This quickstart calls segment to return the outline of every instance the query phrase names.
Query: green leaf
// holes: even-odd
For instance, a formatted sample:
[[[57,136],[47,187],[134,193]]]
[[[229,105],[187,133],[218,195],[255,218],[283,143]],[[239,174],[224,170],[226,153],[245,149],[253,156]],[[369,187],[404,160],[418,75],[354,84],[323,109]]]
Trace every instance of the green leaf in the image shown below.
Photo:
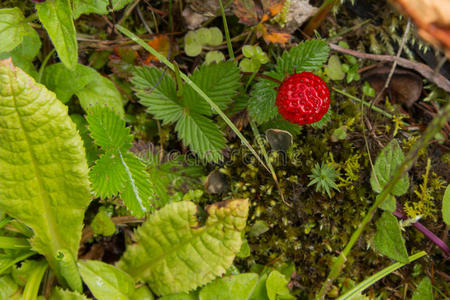
[[[277,60],[275,69],[278,74],[283,77],[287,74],[298,73],[302,71],[307,71],[312,72],[322,67],[327,60],[329,52],[329,48],[325,41],[319,40],[309,40],[311,41],[300,42],[297,46],[293,47],[288,51],[285,51]]]
[[[393,212],[396,210],[396,199],[393,195],[389,194],[385,200],[383,201],[379,207],[380,208],[384,210],[392,213]],[[377,199],[381,195],[377,195]]]
[[[13,266],[17,263],[20,262],[33,255],[36,254],[34,251],[26,250],[19,250],[11,251],[11,250],[6,253],[2,255],[0,255],[0,274],[4,274],[5,272],[9,270],[9,268]]]
[[[80,240],[85,210],[91,200],[88,177],[88,170],[82,142],[75,125],[70,119],[67,113],[68,108],[55,98],[54,94],[35,81],[21,70],[14,67],[9,60],[0,61],[0,104],[4,113],[0,116],[0,123],[4,125],[0,129],[0,167],[2,180],[0,180],[0,209],[29,226],[35,232],[31,243],[34,249],[45,256],[60,279],[61,275],[56,259],[57,249],[67,249],[73,253],[77,253]]]
[[[442,203],[442,214],[444,222],[448,225],[450,225],[450,185],[448,185],[445,191]]]
[[[266,283],[268,275],[269,274],[265,273],[261,275],[258,281],[258,282],[253,290],[253,292],[249,300],[267,300],[269,299],[267,294]]]
[[[45,2],[37,3],[36,6],[39,18],[41,22],[47,31],[51,39],[60,59],[66,67],[72,70],[76,69],[78,58],[78,47],[76,37],[76,32],[72,16],[72,11],[69,0],[46,0]]]
[[[103,149],[106,150],[115,150],[126,151],[130,149],[132,145],[131,143],[133,138],[130,133],[130,128],[127,128],[124,120],[114,111],[107,107],[101,106],[95,106],[89,109],[86,119],[89,125],[88,128],[95,143]]]
[[[191,293],[190,294],[184,293],[179,293],[175,294],[171,294],[157,299],[160,300],[198,300],[198,296],[195,295]]]
[[[29,31],[34,30],[31,26],[26,23],[22,12],[18,7],[12,8],[0,9],[0,52],[7,52],[11,51],[15,48],[20,44],[21,44],[24,37]]]
[[[96,144],[100,146],[106,151],[96,163],[89,174],[95,194],[103,198],[110,197],[121,191],[122,199],[129,210],[135,215],[141,217],[148,210],[151,199],[156,199],[153,190],[153,186],[149,179],[149,175],[145,170],[145,164],[128,151],[131,146],[132,137],[130,134],[130,129],[125,127],[125,122],[113,111],[107,107],[95,106],[90,111],[87,117],[91,134]]]
[[[94,144],[93,140],[89,134],[89,131],[87,127],[87,123],[86,119],[82,116],[78,114],[71,114],[70,116],[72,120],[76,125],[79,133],[83,141],[84,147],[86,152],[86,156],[89,166],[92,166],[97,159],[98,159],[101,152],[99,151],[98,147]]]
[[[63,63],[56,63],[45,68],[42,79],[42,83],[49,89],[53,91],[61,102],[67,103],[73,95],[83,89],[99,75],[95,70],[89,67],[79,64],[76,65],[75,70],[69,70]]]
[[[408,263],[408,254],[405,246],[405,242],[401,234],[400,227],[396,218],[389,212],[384,212],[380,218],[377,222],[377,230],[374,239],[374,243],[377,250],[384,255],[385,255],[392,259],[402,263]]]
[[[192,43],[190,44],[185,44],[185,47],[184,47],[186,55],[191,57],[195,57],[199,55],[201,55],[200,54],[202,50],[202,46],[199,44]]]
[[[14,281],[9,275],[5,275],[0,277],[0,299],[9,299],[16,293],[19,288],[17,284]]]
[[[206,55],[204,64],[207,65],[214,63],[219,63],[223,61],[225,61],[225,57],[223,53],[219,51],[209,51]]]
[[[128,274],[111,265],[102,262],[100,261],[88,260],[86,261],[79,261],[78,266],[83,280],[89,288],[89,289],[96,298],[100,300],[108,300],[112,299],[123,300],[132,299],[128,298],[134,294],[134,281]]]
[[[398,140],[393,139],[380,153],[377,158],[373,169],[371,175],[370,181],[372,188],[376,193],[380,193],[384,187],[389,181],[391,177],[404,160],[404,155],[397,141]],[[397,183],[392,190],[392,194],[396,196],[400,196],[406,193],[409,187],[409,178],[406,173]]]
[[[222,43],[223,39],[223,35],[221,31],[218,27],[211,27],[210,29],[209,27],[210,37],[209,41],[207,44],[211,46],[218,46]]]
[[[50,297],[50,300],[87,300],[89,299],[85,296],[73,291],[65,290],[57,286],[53,289],[53,290]]]
[[[271,300],[284,299],[291,299],[295,300],[296,298],[295,297],[290,295],[290,292],[287,286],[289,282],[289,280],[285,278],[285,276],[279,272],[275,270],[273,270],[269,275],[266,281],[266,286],[268,298]]]
[[[107,78],[96,73],[92,81],[82,89],[76,92],[75,93],[79,99],[82,107],[86,112],[91,107],[96,105],[107,106],[111,108],[121,116],[124,117],[124,111],[122,99],[122,96],[112,81]]]
[[[41,46],[41,42],[39,36],[35,30],[31,29],[23,38],[22,43],[13,50],[9,52],[4,52],[0,53],[0,60],[5,59],[11,57],[15,66],[19,67],[35,79],[39,76],[32,62],[33,60],[39,52]]]
[[[237,275],[229,276],[217,279],[209,284],[202,288],[199,294],[199,300],[224,300],[249,299],[255,287],[258,282],[258,275],[254,273],[246,273]]]
[[[183,143],[188,146],[204,160],[216,162],[223,158],[222,151],[226,145],[226,141],[218,127],[214,122],[202,115],[193,112],[189,114],[185,113],[177,123],[175,129],[178,133],[178,137],[183,140]]]
[[[259,124],[266,122],[278,116],[278,110],[275,104],[278,86],[276,82],[269,80],[265,78],[259,78],[255,84],[250,94],[251,95],[248,106],[249,114],[253,120]],[[278,80],[282,80],[282,77],[276,73],[272,72],[265,73],[265,75],[272,77]]]
[[[345,73],[343,72],[341,63],[338,55],[331,55],[328,61],[327,72],[329,78],[336,81],[343,80],[345,77]]]
[[[238,199],[225,201],[208,206],[206,210],[209,216],[204,225],[200,225],[197,219],[198,212],[195,204],[187,201],[168,204],[148,218],[141,227],[137,229],[135,239],[138,244],[128,247],[118,264],[120,268],[132,275],[135,279],[145,281],[157,295],[164,295],[181,292],[187,292],[207,283],[225,272],[231,265],[235,256],[239,251],[242,242],[241,233],[245,226],[248,213],[248,199]]]
[[[180,119],[183,113],[183,108],[181,104],[178,100],[174,81],[166,74],[163,71],[156,68],[151,68],[144,66],[146,67],[138,67],[133,74],[134,75],[131,81],[134,86],[141,103],[148,108],[148,112],[154,115],[156,119],[162,120],[165,124],[175,122]]]
[[[433,300],[433,292],[431,280],[427,277],[426,277],[421,280],[421,281],[417,287],[413,295],[412,300]]]
[[[100,210],[97,214],[92,221],[91,226],[94,233],[96,235],[110,236],[114,234],[116,229],[115,225],[104,209],[100,209]]]
[[[289,122],[285,120],[278,114],[275,118],[269,121],[262,124],[261,127],[263,131],[265,131],[269,129],[276,129],[288,131],[290,133],[294,136],[298,135],[301,132],[302,128],[300,125],[294,124]]]
[[[141,286],[135,290],[131,298],[131,299],[136,300],[154,300],[154,297],[152,293],[146,285],[143,285]]]
[[[43,259],[36,264],[36,267],[31,270],[23,291],[22,299],[36,299],[38,294],[40,285],[44,275],[48,267],[48,266],[47,262]]]
[[[221,62],[217,64],[203,65],[192,74],[190,78],[199,87],[223,110],[230,104],[233,96],[236,95],[240,82],[240,78],[239,69],[233,61],[228,61],[226,62]],[[196,92],[195,92],[190,85],[184,87],[183,99],[185,106],[189,107],[191,110],[202,114],[211,115],[214,113],[209,104]]]
[[[112,7],[112,11],[116,11],[121,9],[125,7],[125,6],[133,1],[134,0],[110,0],[111,2]]]
[[[74,256],[66,249],[60,249],[57,253],[56,258],[60,268],[62,276],[63,276],[71,289],[81,293],[83,292],[82,283],[81,279],[75,260]]]
[[[81,14],[89,14],[93,13],[100,14],[108,14],[108,11],[107,6],[109,5],[109,1],[107,0],[73,0],[73,13],[74,19],[78,19]]]

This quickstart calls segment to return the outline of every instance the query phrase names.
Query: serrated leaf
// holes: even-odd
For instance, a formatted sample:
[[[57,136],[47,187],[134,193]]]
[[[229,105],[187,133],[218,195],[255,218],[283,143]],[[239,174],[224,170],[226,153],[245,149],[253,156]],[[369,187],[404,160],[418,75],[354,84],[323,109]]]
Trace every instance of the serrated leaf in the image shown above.
[[[56,286],[53,290],[50,297],[50,300],[87,300],[89,299],[85,296],[76,292],[71,291],[62,289],[62,288]]]
[[[427,277],[424,277],[420,282],[415,291],[413,295],[412,300],[433,300],[433,289],[431,280]]]
[[[401,230],[396,217],[389,212],[384,212],[376,224],[377,226],[377,230],[374,239],[374,243],[377,250],[384,255],[385,255],[392,259],[402,263],[409,263],[408,254],[405,246],[405,242],[401,234]]]
[[[142,300],[154,300],[154,297],[152,293],[146,285],[142,285],[136,289],[135,290],[131,298],[131,299]]]
[[[121,93],[117,89],[114,83],[109,79],[97,73],[96,74],[90,83],[80,90],[75,93],[80,100],[80,104],[85,111],[87,111],[92,107],[97,105],[100,106],[107,106],[111,108],[121,116],[124,117],[124,111],[122,97]]]
[[[218,105],[220,109],[225,110],[230,103],[233,96],[236,94],[239,87],[240,76],[239,69],[233,61],[228,61],[207,65],[203,65],[192,74],[190,78],[201,89],[210,97],[212,101]],[[184,90],[183,99],[185,106],[189,107],[192,111],[203,114],[210,115],[214,113],[209,105],[198,93],[194,91],[190,85],[186,85]]]
[[[107,6],[109,5],[109,1],[107,0],[73,0],[73,13],[74,19],[78,19],[81,14],[89,14],[93,13],[100,14],[108,14],[108,11]]]
[[[250,94],[251,98],[249,99],[248,108],[249,114],[253,120],[259,124],[266,122],[274,118],[278,115],[278,110],[275,104],[278,86],[276,82],[263,78],[259,78],[257,83],[254,85],[252,90]],[[282,80],[282,77],[277,74],[273,72],[269,72],[264,74],[274,78],[278,80]]]
[[[24,37],[30,30],[34,30],[31,26],[26,23],[24,16],[22,12],[19,8],[15,7],[13,8],[8,8],[0,9],[0,52],[7,52],[11,51],[15,48],[20,44],[21,44]]]
[[[121,162],[119,158],[119,153],[116,151],[109,151],[104,154],[97,160],[95,164],[92,168],[89,174],[90,180],[95,194],[103,199],[117,195],[124,188],[127,177],[126,171]]]
[[[56,63],[45,68],[42,79],[42,83],[49,89],[53,91],[61,102],[65,103],[69,101],[72,95],[81,90],[94,80],[97,75],[97,72],[91,68],[77,63],[75,70],[69,70],[63,63]]]
[[[147,212],[158,206],[157,203],[151,203],[151,201],[156,199],[153,189],[153,185],[150,181],[149,176],[145,169],[145,165],[137,157],[130,153],[126,153],[120,156],[122,164],[126,171],[127,176],[127,180],[125,185],[125,189],[121,191],[121,197],[127,207],[132,213],[138,217],[142,217]]]
[[[370,182],[373,190],[377,193],[380,193],[384,187],[389,181],[391,177],[404,160],[404,155],[397,140],[393,139],[389,144],[385,146],[378,156],[371,174]],[[407,173],[396,183],[391,193],[396,196],[400,196],[406,193],[409,187],[409,178]]]
[[[444,222],[448,225],[450,225],[450,185],[448,185],[444,194],[443,200],[442,203],[442,214]]]
[[[81,137],[83,140],[84,147],[86,152],[86,156],[88,163],[89,166],[92,166],[97,159],[98,159],[101,152],[98,148],[94,143],[92,138],[90,137],[86,119],[82,116],[78,114],[71,114],[70,116],[72,120],[76,125],[79,133]]]
[[[177,132],[180,139],[203,159],[210,161],[216,162],[222,159],[222,151],[226,145],[224,137],[216,124],[209,119],[202,115],[193,112],[189,114],[185,113],[177,123],[175,129]]]
[[[127,151],[132,147],[131,142],[133,138],[130,133],[130,128],[127,128],[124,120],[116,113],[108,107],[99,106],[95,106],[90,109],[86,119],[89,125],[88,128],[95,143],[105,150],[116,150]]]
[[[241,233],[245,226],[248,213],[248,200],[236,199],[218,203],[208,206],[206,210],[209,216],[204,225],[200,225],[197,219],[198,210],[195,204],[187,201],[168,204],[148,218],[141,227],[137,229],[135,238],[138,244],[128,247],[118,264],[120,268],[132,275],[137,280],[141,280],[149,284],[150,288],[158,295],[164,295],[182,292],[187,292],[211,281],[216,277],[224,273],[231,265],[235,256],[239,251],[242,242]]]
[[[21,70],[13,66],[10,60],[0,61],[0,103],[3,113],[0,117],[1,126],[0,131],[0,178],[0,209],[27,225],[35,232],[31,242],[34,249],[45,256],[60,280],[61,276],[56,259],[57,249],[67,249],[73,253],[77,253],[82,229],[85,210],[91,200],[89,189],[88,170],[82,142],[75,125],[70,119],[67,113],[68,108],[55,98],[54,94],[35,81]]]
[[[329,48],[325,41],[321,40],[309,40],[311,41],[300,42],[297,46],[293,47],[288,51],[286,51],[277,59],[277,63],[275,68],[277,73],[284,77],[287,74],[298,73],[302,71],[307,71],[312,72],[322,67],[325,62],[328,60]]]
[[[59,57],[66,67],[72,70],[74,70],[77,64],[78,58],[78,47],[76,37],[76,32],[72,16],[72,8],[69,0],[46,0],[45,2],[37,3],[36,7],[39,19],[47,31]]]
[[[151,68],[144,66],[146,67],[139,67],[133,72],[133,76],[131,81],[134,86],[136,93],[140,100],[140,103],[148,108],[148,112],[154,115],[156,119],[162,120],[165,124],[175,122],[180,119],[183,113],[183,107],[177,98],[176,90],[174,81],[166,74],[163,71],[156,68]]]
[[[204,287],[200,290],[199,296],[199,300],[214,300],[219,299],[224,300],[249,299],[258,281],[259,276],[255,273],[247,273],[236,275],[223,277],[215,280]]]
[[[111,265],[102,262],[100,261],[88,260],[86,261],[79,261],[78,266],[83,280],[89,288],[89,289],[96,298],[100,300],[111,300],[109,299],[126,300],[131,299],[130,296],[132,296],[134,292],[134,280],[127,274],[121,270]]]

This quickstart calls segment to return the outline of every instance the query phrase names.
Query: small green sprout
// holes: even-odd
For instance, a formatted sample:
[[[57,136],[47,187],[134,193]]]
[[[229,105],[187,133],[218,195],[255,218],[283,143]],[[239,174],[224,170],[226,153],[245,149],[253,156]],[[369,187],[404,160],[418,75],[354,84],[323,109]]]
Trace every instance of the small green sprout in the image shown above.
[[[312,170],[312,174],[307,176],[312,179],[308,186],[316,184],[316,191],[320,191],[322,193],[327,193],[331,199],[331,194],[330,189],[334,189],[340,191],[335,182],[335,180],[339,175],[333,166],[322,162],[322,164],[316,163]]]
[[[258,46],[245,45],[242,49],[243,54],[245,58],[241,60],[239,67],[240,67],[241,71],[246,72],[250,72],[252,73],[258,71],[261,65],[261,64],[265,64],[270,61],[266,53]]]
[[[195,31],[189,31],[186,35],[184,39],[185,43],[184,47],[186,55],[193,57],[197,56],[201,53],[203,46],[211,46],[215,47],[221,44],[223,40],[223,35],[219,28],[215,27],[209,28],[201,28]]]

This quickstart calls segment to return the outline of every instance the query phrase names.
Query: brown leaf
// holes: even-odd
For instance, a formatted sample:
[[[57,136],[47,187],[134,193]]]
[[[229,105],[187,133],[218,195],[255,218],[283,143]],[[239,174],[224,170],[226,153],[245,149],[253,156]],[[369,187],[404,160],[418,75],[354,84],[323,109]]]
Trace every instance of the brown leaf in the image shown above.
[[[411,107],[419,98],[422,92],[423,85],[422,78],[414,72],[397,67],[392,77],[389,87],[386,89],[385,93],[390,96],[392,102],[405,104],[407,107]],[[362,73],[362,78],[368,81],[372,87],[376,90],[377,94],[382,90],[384,86],[392,66],[381,66]]]

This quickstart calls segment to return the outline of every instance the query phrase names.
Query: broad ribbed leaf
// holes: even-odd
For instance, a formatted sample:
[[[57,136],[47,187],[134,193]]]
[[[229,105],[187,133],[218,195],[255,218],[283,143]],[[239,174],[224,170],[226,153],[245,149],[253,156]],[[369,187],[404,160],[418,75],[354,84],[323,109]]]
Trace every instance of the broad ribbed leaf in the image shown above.
[[[126,273],[111,265],[98,261],[89,260],[87,261],[79,261],[78,266],[83,280],[89,288],[93,295],[100,300],[108,300],[112,299],[119,300],[126,300],[131,299],[130,297],[134,292],[134,280]]]
[[[253,87],[249,101],[248,106],[248,110],[251,118],[259,124],[266,122],[278,116],[278,112],[277,108],[275,104],[278,86],[279,85],[275,82],[265,78],[260,78],[256,84]],[[282,80],[282,76],[280,76],[274,72],[269,72],[264,74],[279,80]]]
[[[50,92],[42,85],[37,83],[20,69],[14,67],[9,59],[0,62],[0,209],[33,229],[34,236],[31,242],[34,249],[45,256],[56,273],[61,278],[56,257],[59,249],[66,249],[73,254],[77,253],[81,235],[84,213],[91,199],[89,191],[88,170],[82,142],[75,125],[68,116],[68,108],[55,98],[54,93]]]
[[[277,59],[276,72],[281,75],[296,73],[303,71],[307,71],[312,72],[322,67],[328,59],[329,49],[328,45],[323,40],[309,40],[311,41],[300,42],[297,46],[293,47],[288,51],[285,51],[282,56]]]
[[[229,61],[227,62],[221,62],[217,64],[202,65],[201,67],[194,72],[190,78],[200,88],[223,110],[227,108],[236,92],[239,87],[240,76],[239,69],[233,61]],[[186,85],[183,95],[183,100],[186,106],[198,113],[210,115],[214,113],[213,112],[210,106],[198,93],[194,91],[190,85]]]
[[[169,204],[153,214],[136,232],[136,237],[137,244],[128,247],[118,264],[120,268],[130,274],[137,280],[141,280],[147,283],[156,294],[161,295],[190,291],[211,281],[216,277],[224,273],[231,265],[235,256],[239,252],[242,241],[241,232],[245,226],[248,213],[248,199],[230,200],[214,204],[207,207],[209,216],[204,225],[200,225],[197,219],[198,212],[195,203],[185,201]]]
[[[222,159],[222,150],[226,147],[225,139],[216,124],[205,116],[193,112],[189,114],[183,114],[182,118],[177,123],[175,129],[178,133],[179,138],[182,139],[184,144],[191,147],[191,149],[195,152],[203,159],[216,162]]]
[[[78,47],[76,37],[76,32],[72,16],[72,12],[71,5],[69,0],[48,0],[36,4],[36,8],[38,13],[39,19],[47,31],[52,41],[60,59],[67,68],[74,70],[76,67],[78,59]]]
[[[374,167],[372,170],[370,181],[372,188],[376,193],[380,193],[384,187],[389,181],[391,177],[395,172],[397,168],[401,165],[404,159],[404,155],[397,140],[393,139],[389,144],[385,146],[378,156],[375,163]],[[406,193],[409,187],[409,178],[407,173],[396,183],[392,191],[392,195],[400,196]]]
[[[165,123],[175,122],[180,119],[183,113],[183,107],[177,98],[174,80],[157,68],[150,68],[145,66],[136,68],[134,75],[131,81],[134,86],[141,103],[148,108],[148,112],[154,115],[156,119],[162,120]]]
[[[254,273],[245,273],[231,276],[227,276],[222,278],[217,279],[206,286],[202,288],[199,294],[199,300],[215,300],[219,298],[223,300],[250,299],[257,284],[259,278],[258,274]],[[265,300],[264,298],[260,300]]]

